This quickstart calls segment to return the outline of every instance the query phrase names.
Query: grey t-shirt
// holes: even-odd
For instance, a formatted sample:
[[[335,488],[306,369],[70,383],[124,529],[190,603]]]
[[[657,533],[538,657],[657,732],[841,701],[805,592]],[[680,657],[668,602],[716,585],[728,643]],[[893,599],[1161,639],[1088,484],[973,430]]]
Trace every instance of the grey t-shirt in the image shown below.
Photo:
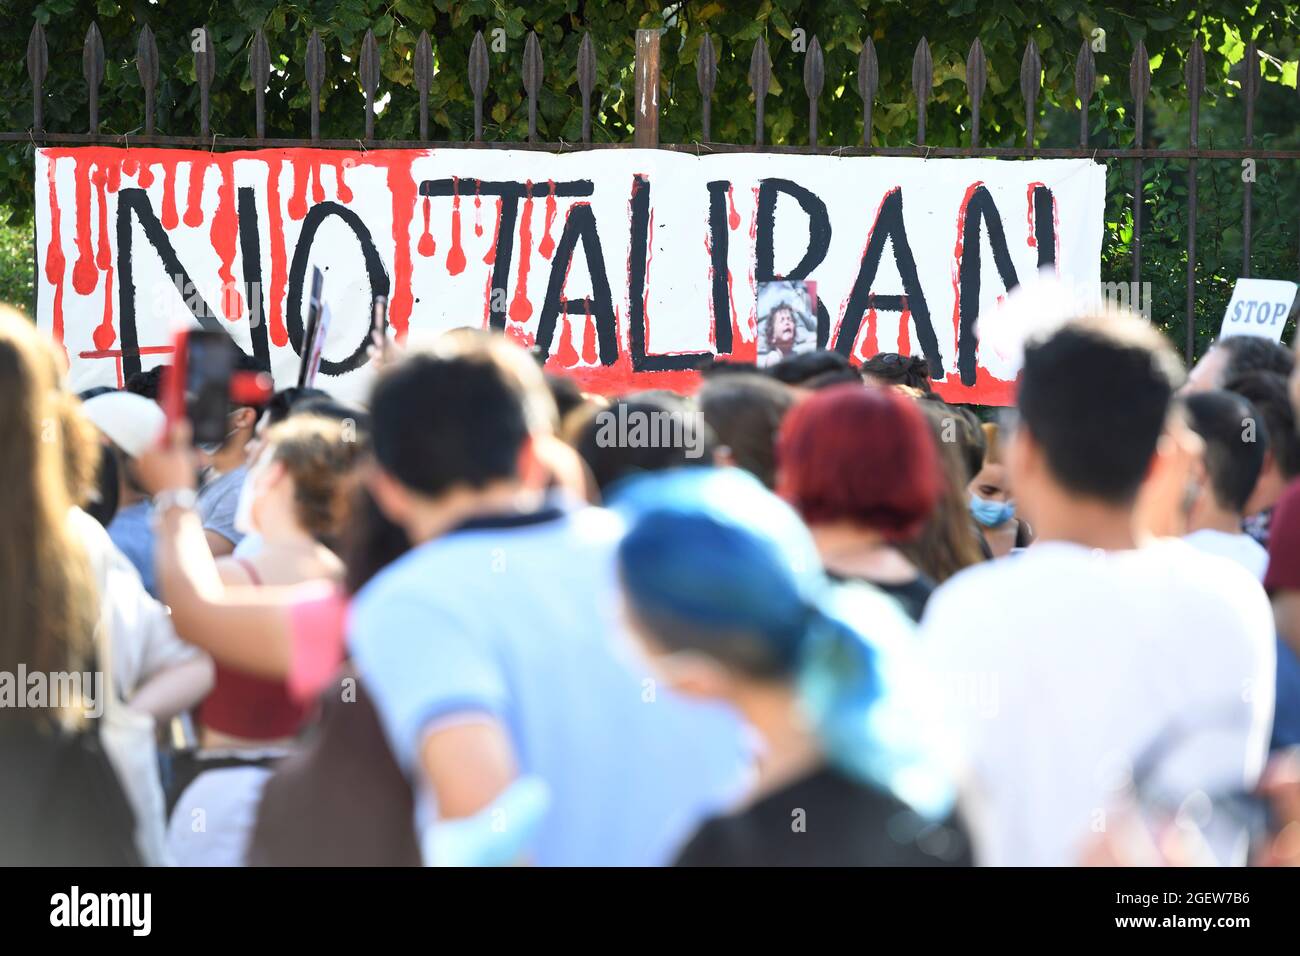
[[[197,510],[205,530],[214,531],[237,546],[244,536],[235,529],[235,518],[240,493],[247,470],[244,465],[211,478],[204,483],[197,493]]]

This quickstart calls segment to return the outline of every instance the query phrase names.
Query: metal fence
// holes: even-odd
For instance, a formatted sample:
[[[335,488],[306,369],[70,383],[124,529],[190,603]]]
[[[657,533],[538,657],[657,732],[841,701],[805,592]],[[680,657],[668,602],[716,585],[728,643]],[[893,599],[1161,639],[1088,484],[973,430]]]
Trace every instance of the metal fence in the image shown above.
[[[1138,283],[1142,268],[1143,170],[1146,160],[1185,160],[1188,165],[1187,212],[1186,357],[1190,364],[1194,350],[1197,198],[1197,166],[1200,161],[1300,160],[1300,149],[1255,149],[1255,102],[1261,82],[1257,44],[1248,41],[1243,64],[1244,146],[1237,149],[1202,149],[1199,145],[1200,102],[1207,80],[1201,45],[1191,45],[1184,72],[1188,100],[1189,144],[1187,148],[1097,148],[1089,145],[1090,112],[1096,85],[1095,59],[1090,42],[1084,40],[1075,59],[1074,90],[1080,104],[1077,147],[1037,147],[1034,142],[1043,69],[1041,57],[1032,38],[1025,48],[1019,77],[1027,127],[1023,147],[981,147],[980,108],[987,84],[987,64],[980,39],[975,39],[967,56],[965,75],[969,112],[969,145],[961,148],[926,145],[927,112],[933,88],[933,63],[927,39],[921,38],[914,53],[911,78],[917,118],[915,143],[887,148],[872,144],[872,114],[879,91],[878,59],[872,39],[867,38],[858,60],[857,89],[863,108],[862,146],[825,148],[818,145],[818,106],[825,84],[824,56],[815,35],[805,53],[802,80],[809,103],[808,146],[767,145],[764,141],[764,112],[772,77],[771,57],[762,36],[754,43],[748,77],[755,99],[755,143],[721,144],[711,138],[711,107],[719,65],[711,37],[703,38],[695,71],[702,102],[701,141],[689,144],[659,143],[660,31],[637,30],[634,69],[634,134],[632,143],[591,143],[592,100],[596,79],[596,54],[589,34],[583,37],[577,60],[577,81],[582,103],[582,148],[640,147],[698,152],[753,151],[918,157],[1085,158],[1133,162],[1132,279]],[[160,56],[152,30],[145,24],[139,32],[135,58],[143,93],[143,135],[102,135],[98,116],[99,92],[105,73],[105,53],[99,29],[92,22],[83,46],[83,74],[86,81],[88,124],[87,133],[52,133],[43,128],[44,82],[48,69],[48,50],[43,26],[36,24],[27,43],[27,69],[32,85],[33,123],[29,130],[0,132],[0,142],[30,142],[36,145],[129,145],[239,149],[310,146],[329,149],[450,147],[464,146],[565,151],[575,144],[539,142],[537,130],[538,98],[544,75],[543,55],[536,33],[529,33],[522,58],[522,85],[527,98],[527,142],[483,142],[483,116],[489,73],[487,44],[481,31],[474,37],[468,59],[468,79],[473,98],[474,136],[470,143],[429,140],[429,102],[434,70],[432,41],[423,31],[413,52],[414,77],[419,99],[419,140],[375,140],[375,102],[380,80],[379,45],[372,31],[366,32],[356,64],[357,78],[366,98],[362,134],[358,139],[322,139],[319,134],[320,98],[327,54],[318,30],[308,40],[303,76],[310,94],[310,139],[266,136],[265,101],[272,75],[266,34],[259,28],[249,46],[248,61],[256,119],[254,137],[216,136],[210,128],[209,101],[215,70],[215,51],[205,27],[193,53],[200,105],[198,135],[161,135],[154,132]],[[1135,145],[1146,143],[1145,111],[1151,72],[1146,46],[1139,40],[1128,73]],[[1245,181],[1242,216],[1243,275],[1251,275],[1253,182]]]

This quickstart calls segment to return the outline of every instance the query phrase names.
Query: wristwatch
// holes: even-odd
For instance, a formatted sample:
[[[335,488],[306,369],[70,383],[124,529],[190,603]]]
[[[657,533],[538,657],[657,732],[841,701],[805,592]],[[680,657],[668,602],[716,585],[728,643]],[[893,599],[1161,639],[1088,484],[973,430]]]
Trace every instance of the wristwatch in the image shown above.
[[[154,496],[153,503],[154,515],[159,518],[168,511],[174,508],[189,510],[194,510],[197,502],[197,496],[194,489],[185,487],[170,489],[166,489]]]

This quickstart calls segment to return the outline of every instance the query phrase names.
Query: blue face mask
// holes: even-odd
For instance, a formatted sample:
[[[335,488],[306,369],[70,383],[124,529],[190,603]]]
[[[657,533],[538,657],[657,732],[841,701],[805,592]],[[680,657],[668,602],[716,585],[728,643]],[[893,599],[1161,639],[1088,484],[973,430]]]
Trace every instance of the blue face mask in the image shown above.
[[[1015,507],[1013,502],[1009,501],[1003,502],[991,501],[981,497],[975,493],[971,493],[969,507],[973,517],[981,525],[985,527],[997,527],[1011,520],[1015,514]]]

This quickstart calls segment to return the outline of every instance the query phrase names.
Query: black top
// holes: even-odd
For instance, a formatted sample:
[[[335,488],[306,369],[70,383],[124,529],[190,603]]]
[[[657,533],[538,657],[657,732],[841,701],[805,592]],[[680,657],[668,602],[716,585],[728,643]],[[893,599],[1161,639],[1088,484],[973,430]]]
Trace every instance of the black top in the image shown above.
[[[859,580],[891,596],[899,603],[906,614],[915,622],[919,623],[929,598],[936,586],[930,578],[921,573],[909,582],[899,583],[882,583],[864,578],[850,577],[828,572],[828,576],[837,581],[848,581]]]
[[[678,857],[676,866],[972,866],[969,838],[955,817],[942,824],[929,824],[899,800],[873,786],[855,780],[830,767],[823,767],[767,796],[737,814],[715,817],[705,822]]]

